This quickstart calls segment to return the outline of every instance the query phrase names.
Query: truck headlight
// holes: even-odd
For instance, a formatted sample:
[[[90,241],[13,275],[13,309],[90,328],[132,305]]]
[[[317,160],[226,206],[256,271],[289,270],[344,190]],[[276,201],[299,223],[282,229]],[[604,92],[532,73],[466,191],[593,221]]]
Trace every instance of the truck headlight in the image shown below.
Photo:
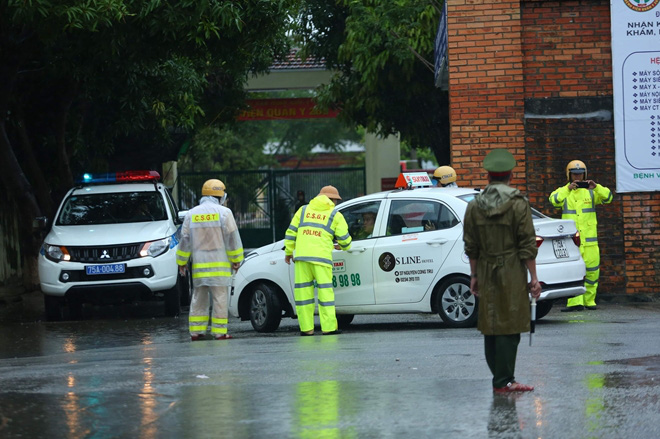
[[[65,246],[59,246],[44,244],[44,254],[46,258],[55,262],[66,261],[71,260],[71,256]]]
[[[147,242],[145,243],[139,253],[141,257],[149,256],[154,257],[158,256],[164,253],[169,249],[171,241],[171,236],[160,240]]]

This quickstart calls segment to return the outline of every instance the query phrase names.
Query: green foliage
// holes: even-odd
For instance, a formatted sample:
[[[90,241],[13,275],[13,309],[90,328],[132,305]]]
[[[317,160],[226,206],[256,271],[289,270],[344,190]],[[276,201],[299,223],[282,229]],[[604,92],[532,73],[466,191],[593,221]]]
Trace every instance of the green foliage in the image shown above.
[[[360,134],[354,130],[347,128],[335,119],[318,119],[314,120],[250,121],[238,122],[228,127],[209,127],[202,130],[194,137],[193,141],[179,162],[179,169],[183,171],[212,171],[260,169],[266,167],[277,167],[275,155],[290,155],[302,160],[312,156],[311,150],[316,146],[321,146],[329,151],[340,151],[343,145],[361,140]],[[267,144],[269,151],[264,151]]]
[[[319,89],[319,101],[327,107],[340,107],[342,119],[349,123],[362,125],[371,131],[384,135],[400,132],[402,139],[415,149],[431,148],[439,162],[449,162],[448,109],[447,93],[434,87],[433,57],[434,42],[442,4],[439,0],[304,0],[298,24],[295,33],[306,54],[324,58],[329,68],[340,70],[331,83]]]
[[[275,164],[274,158],[263,153],[263,147],[271,136],[271,132],[268,128],[255,123],[237,123],[233,128],[208,127],[202,130],[196,135],[187,151],[179,160],[179,170],[184,171],[198,172],[209,171],[233,171],[243,169],[257,169]]]
[[[288,48],[286,30],[290,10],[299,0],[244,0],[240,2],[225,0],[186,1],[182,0],[8,0],[0,9],[0,65],[1,99],[7,99],[7,124],[9,140],[15,145],[19,140],[19,127],[26,127],[36,157],[43,158],[42,164],[60,165],[65,158],[71,161],[72,171],[100,167],[104,168],[154,166],[174,158],[183,140],[194,134],[198,127],[231,121],[244,99],[243,84],[249,72],[264,72],[276,55],[285,53]]]

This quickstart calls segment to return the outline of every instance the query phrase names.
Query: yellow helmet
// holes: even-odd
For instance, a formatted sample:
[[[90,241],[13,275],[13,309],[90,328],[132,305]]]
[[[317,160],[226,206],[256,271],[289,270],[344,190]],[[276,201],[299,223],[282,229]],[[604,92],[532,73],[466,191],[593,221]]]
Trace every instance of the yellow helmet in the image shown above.
[[[225,195],[225,190],[226,188],[223,182],[217,179],[210,179],[205,182],[202,187],[202,196],[213,196],[221,198]]]
[[[442,185],[446,185],[454,182],[458,179],[455,171],[452,167],[448,166],[440,166],[435,170],[433,175],[435,179],[439,180]]]
[[[578,160],[573,160],[568,163],[566,169],[566,173],[567,181],[571,182],[570,173],[584,173],[584,179],[587,180],[587,167],[582,161]]]

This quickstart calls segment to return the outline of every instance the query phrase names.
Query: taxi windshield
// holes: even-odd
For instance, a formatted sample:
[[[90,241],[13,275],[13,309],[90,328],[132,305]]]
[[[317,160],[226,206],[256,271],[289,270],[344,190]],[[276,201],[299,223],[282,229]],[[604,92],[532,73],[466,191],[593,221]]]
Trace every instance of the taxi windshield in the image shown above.
[[[84,225],[107,224],[159,221],[167,219],[167,214],[163,198],[160,193],[155,192],[128,192],[75,195],[70,196],[63,205],[56,223],[60,225]]]
[[[532,219],[538,219],[547,218],[547,216],[542,213],[534,208],[532,207],[531,206],[532,215]],[[456,198],[458,198],[468,203],[475,198],[476,194],[466,194],[468,195],[463,195]]]

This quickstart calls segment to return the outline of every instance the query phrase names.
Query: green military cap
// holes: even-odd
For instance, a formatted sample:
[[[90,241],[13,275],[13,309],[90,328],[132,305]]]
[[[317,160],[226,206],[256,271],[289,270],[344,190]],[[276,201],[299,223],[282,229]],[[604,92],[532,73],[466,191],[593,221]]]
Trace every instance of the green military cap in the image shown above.
[[[490,173],[509,173],[516,165],[516,161],[513,155],[506,149],[495,149],[487,154],[483,161],[483,167]]]

